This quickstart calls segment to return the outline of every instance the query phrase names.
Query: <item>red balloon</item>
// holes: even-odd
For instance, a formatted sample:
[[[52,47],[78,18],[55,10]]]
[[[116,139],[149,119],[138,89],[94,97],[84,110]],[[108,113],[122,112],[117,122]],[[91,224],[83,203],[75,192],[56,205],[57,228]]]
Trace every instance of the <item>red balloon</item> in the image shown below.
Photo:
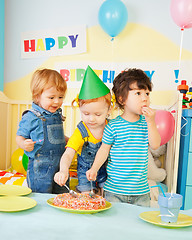
[[[161,137],[161,144],[159,145],[163,145],[165,144],[170,140],[174,133],[175,125],[175,120],[171,113],[169,111],[161,110],[157,110],[156,113],[155,120],[157,127],[158,130]]]

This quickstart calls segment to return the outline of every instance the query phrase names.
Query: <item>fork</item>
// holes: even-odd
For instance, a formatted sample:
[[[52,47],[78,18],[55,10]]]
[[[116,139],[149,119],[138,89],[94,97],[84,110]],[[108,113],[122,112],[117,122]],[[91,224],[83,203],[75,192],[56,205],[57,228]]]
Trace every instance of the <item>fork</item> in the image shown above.
[[[94,198],[96,195],[93,190],[93,187],[92,180],[90,181],[91,187],[91,192],[89,194],[90,197]]]
[[[78,195],[74,190],[71,190],[65,183],[64,187],[65,186],[69,192],[70,195],[76,198]]]

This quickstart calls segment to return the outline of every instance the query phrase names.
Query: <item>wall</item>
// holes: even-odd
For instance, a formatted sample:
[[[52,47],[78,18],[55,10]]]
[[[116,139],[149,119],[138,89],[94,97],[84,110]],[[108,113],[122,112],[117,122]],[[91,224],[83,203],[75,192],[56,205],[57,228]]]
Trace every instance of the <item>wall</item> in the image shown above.
[[[0,68],[0,91],[3,91],[4,81],[4,22],[5,24],[4,17],[5,19],[4,11],[5,5],[4,7],[5,3],[4,5],[4,0],[1,0],[0,3],[0,33],[1,31],[0,38],[0,63],[1,61]]]
[[[176,76],[174,70],[178,68],[181,34],[179,27],[173,21],[170,15],[170,0],[152,1],[154,0],[122,0],[128,9],[128,23],[122,32],[112,42],[110,37],[103,31],[98,22],[98,12],[103,0],[92,1],[86,0],[79,1],[77,0],[55,0],[54,2],[50,0],[33,1],[25,0],[16,1],[12,0],[6,0],[5,5],[5,85],[4,92],[9,98],[29,100],[31,96],[29,88],[29,84],[33,71],[38,68],[47,67],[57,69],[59,65],[61,68],[80,67],[84,68],[89,64],[95,69],[99,70],[116,68],[116,74],[126,67],[139,67],[150,72],[155,71],[152,80],[154,86],[154,90],[161,91],[165,97],[161,98],[161,102],[156,101],[156,92],[153,93],[152,100],[155,104],[168,104],[170,100],[170,91],[176,91],[178,83],[175,82]],[[87,53],[69,56],[56,56],[31,59],[22,59],[20,54],[21,46],[20,40],[22,32],[33,31],[40,31],[77,25],[78,24],[85,24],[87,27]],[[180,80],[185,77],[191,85],[192,80],[191,76],[192,62],[192,44],[191,46],[192,33],[192,29],[185,29],[183,37],[182,59],[180,70]],[[79,90],[79,87],[68,90],[66,99],[67,103],[71,101]]]

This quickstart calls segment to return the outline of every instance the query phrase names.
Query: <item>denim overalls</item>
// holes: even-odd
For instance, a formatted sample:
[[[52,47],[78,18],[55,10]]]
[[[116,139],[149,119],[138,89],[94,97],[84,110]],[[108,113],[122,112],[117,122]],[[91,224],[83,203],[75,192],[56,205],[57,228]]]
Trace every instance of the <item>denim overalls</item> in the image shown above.
[[[27,173],[27,181],[28,185],[32,190],[33,192],[50,193],[54,193],[58,194],[60,193],[67,192],[67,189],[65,187],[61,187],[55,183],[53,179],[55,174],[59,169],[60,159],[65,150],[65,141],[64,134],[63,130],[62,117],[61,113],[56,115],[51,115],[43,114],[36,110],[32,109],[28,111],[32,111],[37,117],[41,119],[43,126],[44,141],[42,146],[35,154],[35,158],[29,158],[28,168]],[[68,181],[67,184],[68,186]]]
[[[88,141],[89,140],[89,136],[87,130],[84,125],[81,121],[77,126],[84,140],[84,146],[83,144],[81,155],[78,155],[77,160],[77,168],[78,180],[78,184],[77,188],[80,192],[89,191],[91,190],[91,185],[86,176],[86,171],[90,169],[94,161],[97,152],[100,147],[102,142],[100,142],[96,144],[93,143]],[[106,166],[105,162],[101,167],[98,172],[96,181],[93,181],[93,188],[96,189],[96,183],[98,187],[103,187],[104,184],[107,178]]]

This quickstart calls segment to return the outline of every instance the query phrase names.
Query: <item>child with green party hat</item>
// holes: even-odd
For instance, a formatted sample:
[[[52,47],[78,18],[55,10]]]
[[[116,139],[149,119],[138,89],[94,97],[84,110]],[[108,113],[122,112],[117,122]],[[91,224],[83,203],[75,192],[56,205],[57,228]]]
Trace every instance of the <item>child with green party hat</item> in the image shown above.
[[[96,154],[101,145],[101,142],[105,126],[107,123],[107,116],[109,115],[111,108],[111,95],[110,90],[101,80],[91,68],[89,65],[86,70],[80,92],[78,96],[72,103],[76,102],[80,109],[81,116],[82,120],[77,126],[73,134],[69,140],[66,146],[66,150],[61,159],[60,164],[60,170],[56,173],[54,178],[55,182],[61,186],[65,185],[69,175],[69,168],[74,157],[77,152],[77,166],[78,184],[76,188],[80,192],[90,192],[91,188],[91,183],[87,179],[86,175],[86,171],[90,169],[93,163]],[[106,168],[106,164],[104,163],[98,172],[97,179],[92,183],[94,190],[102,189],[105,182],[107,178]]]

